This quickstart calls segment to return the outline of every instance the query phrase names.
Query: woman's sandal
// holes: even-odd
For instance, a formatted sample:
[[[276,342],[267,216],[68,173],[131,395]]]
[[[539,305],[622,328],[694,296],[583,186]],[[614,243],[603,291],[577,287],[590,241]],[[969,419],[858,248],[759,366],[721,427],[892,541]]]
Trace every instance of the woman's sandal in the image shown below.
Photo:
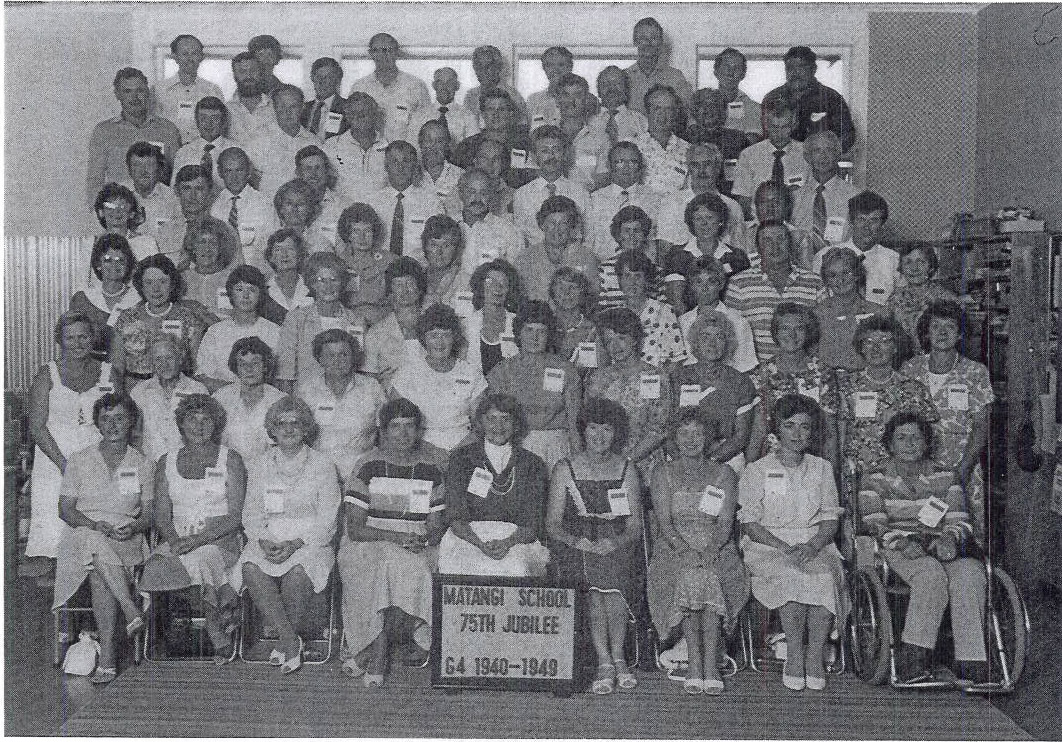
[[[636,677],[629,667],[627,661],[615,659],[616,677],[616,683],[618,687],[623,690],[630,690],[635,689],[638,685],[638,681]]]
[[[721,695],[725,688],[724,683],[721,679],[707,678],[702,681],[702,690],[704,694],[711,696],[716,696]]]
[[[365,675],[368,670],[357,663],[356,658],[350,658],[343,661],[341,665],[341,671],[350,678],[359,678]]]
[[[612,693],[615,688],[615,666],[611,664],[603,664],[598,666],[597,671],[597,676],[591,684],[591,693],[598,695],[607,695]]]
[[[302,662],[302,657],[304,649],[303,637],[299,636],[299,648],[297,654],[281,664],[281,672],[285,675],[294,673],[301,668]]]
[[[703,680],[696,678],[687,678],[683,683],[683,688],[685,693],[691,695],[696,695],[702,693],[704,689]]]
[[[127,624],[126,629],[127,636],[131,638],[137,636],[140,632],[144,630],[146,624],[144,618],[141,616],[136,616]]]
[[[279,649],[273,649],[270,654],[268,661],[269,665],[279,667],[285,663],[286,659],[285,653],[280,651]]]
[[[91,682],[95,684],[108,684],[117,678],[117,669],[113,668],[97,667],[91,678]]]

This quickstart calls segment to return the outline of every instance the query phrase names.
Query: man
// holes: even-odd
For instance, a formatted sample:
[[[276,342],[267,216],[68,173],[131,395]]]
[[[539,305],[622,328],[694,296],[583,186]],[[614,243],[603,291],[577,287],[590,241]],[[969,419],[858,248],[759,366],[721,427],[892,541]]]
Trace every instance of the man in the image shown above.
[[[513,171],[510,166],[511,162],[510,151],[500,142],[490,139],[484,139],[476,150],[472,166],[487,173],[496,180],[497,186],[496,198],[492,212],[512,223],[513,200],[516,188],[529,182],[537,176],[537,170],[525,170]]]
[[[175,171],[188,164],[200,164],[212,177],[212,182],[216,191],[223,187],[216,165],[218,157],[222,151],[236,144],[225,136],[229,126],[229,112],[220,97],[208,96],[197,102],[194,111],[197,136],[189,141],[178,151],[174,164]]]
[[[383,117],[383,137],[389,141],[403,140],[415,142],[417,131],[409,132],[409,126],[413,115],[431,104],[427,87],[423,81],[398,69],[396,63],[399,53],[399,43],[388,33],[378,33],[370,39],[369,54],[375,64],[373,72],[353,82],[350,92],[363,92],[372,96],[381,110]]]
[[[689,129],[687,140],[692,144],[712,144],[718,147],[722,154],[724,162],[736,161],[747,144],[744,132],[724,126],[727,121],[727,105],[723,94],[716,89],[704,88],[696,91],[691,99],[690,113],[694,123]],[[723,190],[729,194],[733,181],[724,177],[720,183]]]
[[[125,159],[128,177],[120,182],[133,191],[145,212],[145,223],[139,228],[140,233],[157,238],[159,232],[165,224],[174,219],[179,210],[178,200],[172,189],[162,181],[167,164],[159,148],[147,142],[137,142],[128,148]]]
[[[446,214],[455,220],[459,218],[461,210],[461,203],[458,191],[459,179],[464,170],[448,161],[451,140],[447,126],[437,118],[426,122],[419,131],[418,140],[421,165],[426,176],[425,186],[433,189],[443,206]]]
[[[783,58],[786,72],[786,83],[766,94],[761,105],[766,106],[780,100],[795,112],[795,122],[792,137],[801,143],[815,131],[830,130],[837,134],[842,146],[842,151],[847,152],[855,142],[855,127],[848,107],[840,93],[820,83],[816,78],[817,56],[808,46],[797,46],[789,49]]]
[[[559,127],[568,138],[573,162],[571,173],[573,179],[581,180],[590,191],[608,183],[608,154],[611,141],[602,128],[592,126],[589,120],[589,87],[587,81],[581,76],[570,73],[564,75],[557,81],[555,98],[560,116]]]
[[[270,96],[264,93],[266,88],[263,79],[262,67],[254,55],[249,52],[241,52],[232,59],[231,67],[236,87],[236,91],[228,103],[230,118],[229,138],[245,148],[253,148],[258,140],[263,139],[275,125],[275,117]]]
[[[572,199],[558,194],[545,199],[537,210],[535,216],[540,238],[533,241],[516,257],[514,264],[521,278],[521,286],[526,298],[549,301],[549,287],[555,270],[564,267],[570,267],[582,273],[588,280],[595,296],[599,289],[599,268],[597,260],[581,240],[582,218],[579,206]]]
[[[753,144],[761,140],[763,135],[761,116],[761,106],[739,89],[739,85],[747,73],[747,59],[744,54],[729,46],[718,54],[713,63],[714,74],[718,83],[718,89],[725,102],[727,114],[725,126],[745,133],[749,144]]]
[[[767,139],[744,149],[741,153],[735,168],[732,195],[743,207],[747,216],[752,214],[752,198],[759,184],[765,181],[772,180],[794,190],[802,186],[806,178],[807,165],[802,144],[791,137],[795,123],[795,113],[780,100],[764,104],[763,113]]]
[[[210,211],[211,216],[229,224],[239,235],[245,260],[268,275],[273,271],[264,258],[267,241],[275,227],[273,202],[248,184],[252,169],[250,160],[243,150],[235,146],[230,146],[221,151],[217,158],[217,173],[225,186],[216,196]]]
[[[275,68],[283,57],[283,52],[280,42],[272,35],[260,35],[252,38],[248,44],[248,51],[258,61],[261,71],[261,91],[268,96],[282,84],[274,73]]]
[[[615,257],[618,247],[611,233],[612,218],[625,206],[638,206],[656,225],[660,198],[659,194],[641,183],[643,160],[639,149],[632,141],[619,141],[611,147],[608,158],[610,184],[592,192],[590,214],[587,227],[590,232],[587,239],[591,241],[595,254],[600,262]]]
[[[317,215],[307,228],[307,233],[315,233],[315,243],[319,245],[327,245],[334,251],[338,245],[338,220],[343,211],[350,203],[335,191],[336,175],[326,154],[319,146],[312,144],[301,149],[295,156],[295,177],[304,181],[312,188],[316,199]]]
[[[574,61],[572,53],[566,47],[554,46],[545,50],[541,57],[541,64],[549,85],[546,90],[536,92],[530,95],[527,102],[530,119],[530,127],[532,131],[540,125],[558,125],[560,121],[560,113],[558,101],[559,82],[564,76],[572,73]]]
[[[344,120],[347,130],[344,134],[328,139],[322,148],[332,162],[338,177],[337,190],[350,202],[364,201],[366,194],[384,186],[386,182],[384,167],[385,152],[388,142],[378,134],[382,118],[375,100],[366,93],[353,93],[347,100],[344,107]]]
[[[633,110],[629,107],[630,95],[628,79],[626,73],[616,65],[610,65],[600,72],[596,82],[597,94],[600,99],[601,110],[592,117],[592,123],[606,133],[612,143],[625,140],[632,141],[648,131],[648,123],[644,113]]]
[[[301,89],[295,86],[283,84],[273,90],[271,98],[275,121],[265,136],[258,139],[252,144],[245,145],[255,166],[261,174],[258,188],[266,197],[271,198],[282,184],[292,179],[295,167],[294,162],[296,153],[304,147],[313,144],[320,144],[320,140],[301,125],[299,121],[304,102],[304,95]]]
[[[761,252],[761,266],[747,269],[730,277],[724,302],[727,306],[742,313],[753,328],[757,359],[761,363],[776,355],[778,348],[771,334],[771,321],[775,309],[782,301],[791,301],[811,307],[825,294],[822,279],[816,274],[793,265],[790,256],[790,234],[783,223],[769,222],[762,225],[760,234]]]
[[[456,102],[455,97],[461,83],[456,71],[449,67],[442,67],[434,71],[432,85],[435,99],[431,104],[419,110],[411,119],[410,133],[419,133],[429,120],[438,120],[447,128],[451,143],[457,143],[479,131],[479,114]]]
[[[804,156],[809,166],[810,176],[794,194],[793,221],[796,227],[805,231],[813,236],[816,252],[823,252],[830,246],[840,243],[849,237],[848,210],[849,200],[859,192],[850,184],[840,177],[838,164],[841,154],[840,141],[832,131],[822,131],[811,135],[804,143]]]
[[[443,207],[433,189],[424,186],[416,148],[410,143],[401,140],[388,144],[385,154],[385,166],[387,185],[369,194],[366,201],[376,212],[384,225],[383,245],[397,255],[409,255],[423,264],[425,260],[422,247],[421,238],[425,222],[430,216],[443,213]]]
[[[717,186],[723,163],[722,154],[714,144],[690,145],[686,163],[689,173],[689,187],[661,197],[657,227],[657,239],[673,249],[685,245],[694,239],[685,222],[685,206],[698,195],[707,193],[719,196],[728,208],[728,227],[725,236],[732,245],[740,248],[745,242],[743,211],[739,203],[719,192]]]
[[[483,93],[479,100],[482,125],[482,130],[459,143],[453,153],[452,160],[455,164],[463,168],[471,167],[476,153],[481,143],[489,139],[497,141],[510,151],[510,167],[514,169],[527,169],[531,163],[531,142],[526,132],[517,125],[514,100],[505,90],[495,89]]]
[[[647,112],[648,130],[634,140],[642,154],[645,164],[644,183],[661,194],[673,193],[684,187],[687,177],[686,160],[689,144],[678,137],[676,133],[680,126],[683,109],[682,102],[675,90],[669,87],[657,86],[645,94],[645,108]]]
[[[539,167],[539,175],[536,179],[517,189],[514,195],[513,208],[515,225],[528,244],[541,242],[542,236],[537,217],[539,209],[548,198],[555,196],[566,196],[578,207],[579,225],[589,212],[590,202],[589,192],[581,181],[567,176],[570,162],[569,146],[564,133],[557,127],[548,125],[537,128],[533,135],[533,149],[535,160]]]
[[[465,245],[462,257],[462,271],[470,275],[479,265],[501,257],[512,262],[523,249],[523,240],[509,218],[494,213],[499,196],[501,182],[497,177],[477,168],[465,170],[459,179],[458,190],[461,201],[461,214],[458,220],[463,232]]]
[[[474,50],[472,59],[473,69],[480,84],[466,93],[464,104],[469,111],[479,111],[481,115],[479,125],[481,129],[486,128],[486,122],[482,114],[483,110],[481,99],[484,93],[495,91],[503,91],[509,96],[514,112],[514,124],[523,130],[528,128],[530,120],[526,105],[523,99],[513,87],[502,83],[502,79],[505,68],[505,60],[498,48],[491,45],[479,46]]]
[[[790,232],[792,249],[791,257],[794,264],[810,271],[816,249],[810,235],[794,226],[791,222],[793,207],[793,191],[784,185],[773,181],[765,181],[759,185],[754,196],[754,220],[746,222],[744,247],[753,268],[760,265],[760,258],[756,240],[756,235],[760,224],[773,221],[782,222]]]
[[[190,256],[184,248],[185,237],[189,228],[195,228],[203,217],[209,213],[210,207],[211,183],[200,165],[187,165],[180,169],[175,176],[174,188],[180,204],[179,214],[161,226],[156,239],[160,253],[166,254],[178,268],[183,270],[189,264]]]
[[[867,300],[880,305],[886,304],[894,291],[898,275],[899,257],[897,251],[879,244],[888,216],[888,205],[883,197],[871,191],[863,191],[848,201],[848,211],[851,230],[851,239],[841,243],[836,247],[851,250],[862,256],[867,276],[865,296]],[[815,255],[813,269],[818,272],[828,247]]]
[[[187,143],[196,138],[195,105],[206,96],[222,99],[221,89],[213,83],[198,77],[198,70],[204,58],[203,45],[197,37],[189,34],[180,34],[170,44],[171,55],[179,67],[177,74],[164,79],[153,88],[152,95],[158,115],[176,124],[181,134],[182,142]]]
[[[683,103],[687,102],[694,90],[682,72],[664,63],[664,40],[662,27],[653,17],[646,17],[637,22],[633,31],[633,43],[637,48],[638,57],[636,62],[625,70],[629,84],[630,97],[629,104],[631,108],[644,114],[648,114],[645,96],[653,87],[666,86],[672,89]]]
[[[344,74],[340,63],[331,57],[322,57],[315,60],[312,66],[310,75],[315,94],[314,100],[305,102],[300,117],[300,124],[321,140],[324,141],[345,131],[343,117],[345,98],[339,95],[339,88]]]
[[[154,143],[170,163],[180,147],[181,138],[179,130],[170,120],[149,114],[149,90],[147,78],[140,70],[126,67],[118,71],[113,82],[114,93],[121,106],[121,115],[103,121],[96,125],[89,140],[86,191],[89,206],[93,205],[98,193],[105,183],[122,181],[126,172],[126,155],[130,146],[137,142]]]

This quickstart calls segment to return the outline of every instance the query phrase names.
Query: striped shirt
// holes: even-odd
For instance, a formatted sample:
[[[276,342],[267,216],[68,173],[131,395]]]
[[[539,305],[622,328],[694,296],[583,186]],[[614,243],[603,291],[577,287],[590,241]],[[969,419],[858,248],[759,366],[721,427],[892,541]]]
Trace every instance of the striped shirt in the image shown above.
[[[367,512],[366,526],[392,532],[427,535],[426,523],[429,513],[441,513],[444,509],[443,472],[433,461],[424,456],[414,454],[414,463],[409,466],[399,466],[386,461],[382,452],[377,449],[367,455],[356,476],[351,479],[343,502]]]
[[[734,275],[730,279],[727,287],[725,301],[726,305],[742,313],[752,327],[758,360],[762,362],[777,354],[778,348],[771,334],[770,327],[775,308],[782,302],[793,302],[811,307],[826,293],[821,277],[809,271],[795,267],[791,271],[785,287],[780,293],[761,268],[753,268]]]

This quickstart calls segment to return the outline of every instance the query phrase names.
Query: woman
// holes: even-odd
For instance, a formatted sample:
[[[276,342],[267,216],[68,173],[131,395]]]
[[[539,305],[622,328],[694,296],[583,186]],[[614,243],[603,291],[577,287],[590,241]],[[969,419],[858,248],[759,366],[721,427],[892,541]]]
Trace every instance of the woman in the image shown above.
[[[256,336],[239,339],[233,345],[229,355],[228,368],[236,379],[235,383],[220,388],[212,395],[226,411],[227,424],[222,432],[222,444],[237,452],[244,462],[250,462],[266,451],[270,444],[264,425],[266,412],[273,404],[285,395],[271,384],[276,370],[276,357],[271,348]]]
[[[865,299],[866,269],[860,256],[846,248],[833,248],[824,255],[821,268],[821,276],[828,291],[817,303],[814,310],[821,328],[821,338],[818,348],[818,359],[828,368],[849,371],[860,371],[864,366],[864,360],[859,354],[853,343],[858,324],[874,315],[884,314],[884,308]]]
[[[340,329],[350,332],[357,338],[363,338],[363,324],[358,315],[344,306],[341,300],[349,275],[341,259],[332,252],[313,253],[305,263],[305,279],[315,301],[311,305],[297,307],[289,311],[281,328],[278,352],[279,366],[277,376],[277,386],[287,393],[322,371],[312,352],[313,339],[325,329]]]
[[[937,301],[958,301],[957,294],[932,281],[939,267],[939,259],[933,246],[925,243],[912,243],[901,249],[899,268],[899,272],[904,281],[897,284],[886,306],[911,340],[916,341],[918,337],[918,320],[930,303]]]
[[[704,256],[713,256],[723,265],[727,276],[746,270],[750,267],[750,260],[743,249],[732,244],[726,236],[729,226],[729,208],[717,193],[703,193],[694,197],[686,206],[684,212],[684,219],[689,232],[695,237],[695,245],[687,244],[682,252],[691,254],[693,258]]]
[[[862,371],[843,376],[839,381],[840,399],[843,413],[840,418],[840,438],[843,442],[843,459],[858,472],[870,473],[889,455],[882,443],[882,434],[888,421],[900,411],[912,411],[931,423],[940,419],[926,385],[897,372],[895,368],[898,341],[903,335],[901,328],[891,318],[873,315],[856,327],[853,346],[864,362]]]
[[[558,329],[557,322],[546,301],[528,301],[517,312],[513,325],[518,352],[513,358],[503,360],[488,374],[487,381],[491,392],[511,395],[516,398],[525,414],[530,428],[521,445],[544,460],[549,468],[581,446],[577,418],[582,395],[581,379],[574,365],[554,353]]]
[[[267,318],[278,324],[282,324],[288,312],[299,306],[311,306],[313,299],[302,275],[302,271],[306,256],[305,246],[301,236],[292,230],[282,228],[271,235],[268,239],[264,257],[274,272],[267,284],[268,295],[280,308],[279,316]]]
[[[687,352],[675,314],[670,305],[650,297],[649,290],[657,271],[656,267],[644,253],[624,249],[617,258],[616,268],[619,284],[624,296],[624,306],[638,316],[644,330],[646,342],[642,345],[642,358],[648,364],[673,377],[678,365],[686,360]]]
[[[124,619],[126,635],[134,638],[146,627],[143,614],[132,593],[133,568],[146,560],[147,547],[144,535],[150,527],[152,516],[152,464],[129,441],[139,413],[133,400],[123,394],[107,393],[94,401],[90,418],[98,431],[98,441],[72,454],[65,467],[57,508],[59,516],[66,525],[59,547],[52,610],[60,608],[74,595],[87,577],[90,585],[93,611],[99,635],[100,654],[92,683],[110,683],[117,675],[115,635],[120,611]]]
[[[243,262],[239,236],[228,224],[212,217],[205,217],[193,228],[189,228],[184,239],[184,249],[191,257],[191,264],[182,273],[185,286],[185,298],[198,302],[207,308],[215,318],[229,317],[233,309],[225,289],[226,283],[233,266]]]
[[[472,312],[464,314],[460,305],[456,312],[463,317],[469,343],[466,353],[467,359],[482,376],[486,377],[502,359],[514,357],[517,352],[512,326],[516,311],[522,301],[520,277],[513,265],[504,259],[495,259],[481,265],[474,271],[470,280],[470,287],[472,294]]]
[[[767,609],[779,609],[788,652],[782,678],[784,686],[792,690],[825,689],[824,646],[832,626],[841,632],[850,607],[840,555],[833,542],[841,512],[832,467],[827,460],[808,454],[822,424],[822,411],[814,401],[802,395],[786,394],[776,401],[771,412],[772,429],[779,442],[777,450],[748,465],[740,480],[738,521],[742,524],[744,560],[751,574],[753,595]]]
[[[586,397],[610,399],[619,403],[627,415],[630,427],[636,434],[627,444],[622,455],[637,464],[642,474],[646,476],[663,456],[662,445],[666,439],[671,415],[676,403],[669,375],[661,373],[643,360],[642,347],[645,337],[641,322],[635,314],[628,309],[618,308],[601,313],[598,317],[598,332],[604,352],[598,368],[592,370],[587,379],[585,393]]]
[[[449,452],[469,441],[472,415],[479,397],[487,388],[486,381],[473,365],[459,356],[466,343],[460,321],[451,308],[437,304],[426,309],[417,320],[416,329],[422,352],[407,358],[391,380],[390,396],[407,398],[422,410],[425,420],[424,440]]]
[[[141,260],[133,271],[132,282],[142,300],[136,306],[122,312],[115,326],[112,354],[114,367],[126,377],[126,387],[130,388],[140,381],[151,378],[152,366],[148,353],[149,341],[157,334],[171,334],[177,336],[189,353],[189,358],[194,358],[206,326],[204,319],[209,313],[207,309],[196,302],[181,299],[183,288],[180,272],[166,255],[156,254]]]
[[[238,595],[230,586],[228,576],[240,553],[241,516],[246,488],[246,472],[241,456],[220,443],[226,423],[225,411],[217,401],[202,393],[183,398],[176,408],[175,419],[184,444],[163,454],[155,467],[153,513],[160,542],[154,551],[139,585],[141,591],[150,592],[176,589],[177,584],[200,587],[207,633],[213,646],[215,664],[225,664],[234,656],[233,635],[238,626]]]
[[[323,236],[319,230],[307,228],[318,217],[319,207],[319,200],[313,187],[304,180],[296,178],[281,185],[274,197],[273,202],[278,225],[282,228],[290,230],[301,238],[309,256],[319,252],[333,252],[332,246]]]
[[[810,308],[791,302],[783,302],[776,307],[771,322],[771,335],[778,348],[778,354],[761,364],[753,379],[762,402],[759,414],[755,416],[747,458],[754,460],[765,454],[770,441],[766,436],[772,408],[777,399],[786,394],[799,394],[807,397],[819,404],[826,417],[818,430],[822,437],[814,441],[813,449],[836,466],[837,454],[837,425],[836,418],[839,407],[839,398],[836,376],[832,370],[824,368],[812,351],[819,342],[821,332],[817,317]]]
[[[349,333],[336,329],[322,331],[313,341],[313,353],[322,370],[321,374],[308,379],[298,386],[297,396],[310,406],[319,430],[319,436],[313,447],[331,458],[344,481],[352,472],[357,459],[372,447],[376,426],[376,415],[386,399],[383,389],[375,379],[359,373],[364,357],[358,342]]]
[[[201,383],[187,376],[181,371],[186,359],[186,351],[178,339],[171,335],[157,335],[149,342],[148,351],[154,373],[152,377],[133,388],[131,396],[143,414],[140,447],[149,460],[155,462],[165,452],[176,449],[181,443],[182,438],[173,413],[182,399],[190,395],[207,393],[207,388]]]
[[[654,241],[649,240],[653,230],[653,223],[644,210],[637,206],[628,205],[620,209],[612,218],[610,225],[610,233],[616,247],[615,251],[606,259],[599,263],[599,272],[600,292],[598,296],[598,309],[624,306],[625,298],[619,282],[617,262],[620,254],[627,251],[643,254],[655,267],[659,258]],[[650,277],[647,291],[650,297],[658,297],[661,291],[656,269]]]
[[[679,408],[697,407],[708,422],[714,423],[718,436],[707,455],[712,461],[730,465],[738,475],[743,471],[745,460],[744,453],[748,445],[756,407],[760,400],[754,385],[748,376],[737,371],[729,364],[737,345],[735,330],[727,316],[714,310],[702,309],[686,335],[687,344],[696,360],[694,364],[680,366],[679,379]]]
[[[640,585],[636,565],[644,525],[640,481],[636,468],[620,455],[628,439],[627,416],[619,405],[611,400],[588,399],[578,417],[578,431],[583,443],[571,457],[563,459],[553,470],[546,524],[558,577],[588,590],[591,635],[598,662],[597,675],[591,686],[592,693],[603,695],[613,692],[616,685],[625,690],[633,689],[638,684],[625,656],[627,622],[636,593]]]
[[[511,150],[505,143],[485,138],[481,142],[474,155],[473,167],[489,174],[497,182],[497,196],[491,210],[497,216],[503,218],[511,218],[513,213],[513,202],[515,189],[528,181],[511,169]]]
[[[99,192],[94,203],[94,213],[107,234],[124,238],[128,242],[137,261],[158,252],[156,240],[150,234],[140,234],[137,230],[145,223],[145,212],[133,191],[122,185],[115,183],[107,183]]]
[[[549,483],[549,474],[543,461],[518,444],[528,427],[518,402],[508,394],[486,394],[480,402],[475,415],[477,440],[451,453],[446,480],[446,506],[450,525],[439,546],[439,572],[446,574],[492,576],[543,577],[549,558],[548,550],[541,544]]]
[[[116,376],[108,363],[98,361],[92,354],[96,335],[91,320],[85,314],[70,312],[61,316],[55,326],[54,339],[59,348],[57,359],[41,367],[31,384],[29,396],[29,428],[35,445],[31,483],[31,517],[25,556],[55,558],[58,554],[59,542],[65,530],[58,509],[61,481],[69,458],[73,453],[99,442],[99,432],[93,424],[92,409],[97,399],[116,389]]]
[[[689,670],[683,689],[690,694],[718,695],[725,689],[718,667],[721,628],[724,636],[730,633],[749,594],[749,580],[731,536],[737,502],[738,478],[732,469],[709,458],[705,450],[719,443],[716,425],[699,410],[691,408],[682,411],[672,433],[678,456],[654,470],[651,491],[657,529],[648,576],[648,599],[653,622],[662,640],[670,641],[680,627],[688,648]]]
[[[723,314],[729,319],[735,333],[736,346],[728,363],[740,372],[746,373],[758,366],[758,360],[756,355],[753,331],[748,319],[743,316],[741,312],[727,306],[721,299],[728,283],[728,275],[723,265],[713,257],[705,255],[692,261],[687,268],[685,277],[696,305],[689,311],[679,317],[679,325],[684,337],[688,336],[690,327],[701,311],[714,310]],[[695,359],[687,358],[686,365],[694,363]]]
[[[943,468],[953,471],[956,483],[962,486],[968,497],[967,511],[971,517],[976,541],[983,546],[987,537],[984,484],[980,461],[987,443],[990,408],[995,399],[987,367],[963,356],[958,351],[967,323],[965,313],[958,303],[950,301],[932,301],[918,321],[917,337],[924,354],[911,359],[901,369],[901,374],[927,385],[940,419],[934,423],[934,460]]]
[[[599,346],[596,327],[590,317],[594,300],[589,280],[580,272],[568,266],[555,270],[549,286],[550,305],[556,318],[561,334],[557,354],[576,365],[582,373],[599,365]]]
[[[343,210],[339,218],[337,228],[341,244],[338,254],[344,263],[351,277],[344,294],[344,303],[368,326],[372,326],[387,314],[388,308],[385,299],[385,271],[397,258],[389,250],[381,249],[384,235],[384,226],[371,206],[363,203],[356,203]]]
[[[93,351],[94,356],[100,360],[109,360],[115,325],[122,311],[134,307],[139,299],[129,282],[137,260],[126,237],[113,234],[104,234],[95,239],[90,259],[91,270],[98,280],[73,296],[70,303],[70,311],[84,314],[91,320],[97,332],[97,342]]]
[[[229,578],[238,593],[245,583],[255,605],[264,614],[266,622],[278,629],[280,642],[269,658],[270,665],[280,666],[283,674],[293,673],[301,667],[303,644],[299,631],[313,593],[320,593],[326,588],[335,557],[333,542],[341,496],[335,465],[327,456],[309,447],[316,435],[316,426],[310,408],[297,397],[287,396],[272,405],[266,415],[266,431],[276,444],[252,462],[248,469],[247,493],[241,518],[247,542]]]
[[[261,316],[260,311],[268,296],[264,277],[257,267],[246,265],[238,265],[229,273],[224,286],[226,299],[231,307],[231,315],[210,326],[206,331],[200,344],[196,364],[197,377],[212,392],[236,381],[236,377],[227,365],[232,347],[237,340],[247,337],[258,337],[275,351],[279,343],[280,329],[277,325]]]
[[[385,677],[390,638],[396,635],[409,636],[410,644],[403,663],[420,667],[426,663],[431,639],[432,603],[432,573],[443,525],[445,459],[440,450],[422,441],[424,417],[416,405],[404,399],[394,399],[380,409],[379,444],[363,457],[346,488],[346,526],[337,561],[343,587],[344,673],[352,677],[362,677],[364,687],[381,687]]]
[[[428,290],[425,301],[427,305],[438,303],[450,306],[457,310],[457,295],[469,290],[471,275],[463,271],[464,237],[460,225],[449,216],[441,215],[433,215],[425,221],[421,239],[425,265]]]
[[[424,268],[413,258],[403,255],[391,263],[384,274],[385,294],[391,308],[390,312],[367,331],[365,337],[365,372],[374,376],[385,386],[389,386],[394,375],[408,360],[422,354],[422,349],[417,340],[417,322],[427,289],[427,278]]]

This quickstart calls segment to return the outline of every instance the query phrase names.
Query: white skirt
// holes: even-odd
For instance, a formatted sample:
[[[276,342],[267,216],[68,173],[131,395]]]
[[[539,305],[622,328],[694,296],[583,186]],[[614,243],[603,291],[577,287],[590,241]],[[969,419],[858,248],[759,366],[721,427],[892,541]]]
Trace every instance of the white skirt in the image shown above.
[[[527,544],[517,544],[511,548],[506,556],[500,560],[491,559],[474,545],[454,535],[449,529],[443,537],[439,547],[439,573],[444,574],[487,576],[540,577],[545,575],[549,557],[548,549],[537,541]],[[479,538],[484,541],[504,539],[513,534],[517,528],[515,524],[498,521],[473,521],[469,525]]]

